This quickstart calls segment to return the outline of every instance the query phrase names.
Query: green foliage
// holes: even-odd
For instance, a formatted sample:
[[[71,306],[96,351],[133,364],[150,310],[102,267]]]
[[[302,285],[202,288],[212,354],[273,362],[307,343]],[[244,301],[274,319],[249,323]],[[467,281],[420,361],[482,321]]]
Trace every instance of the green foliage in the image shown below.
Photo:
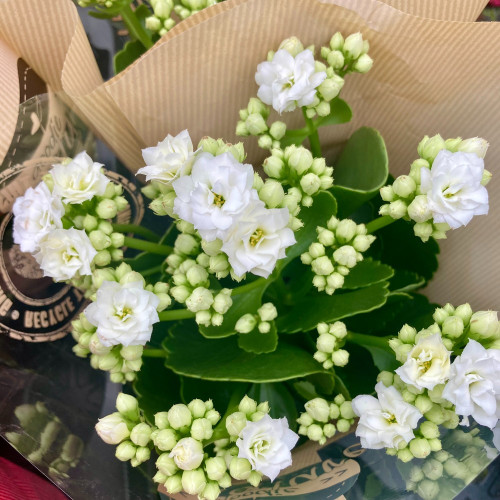
[[[389,266],[368,258],[356,264],[356,265],[346,277],[342,289],[355,289],[364,287],[385,281],[393,277],[395,271]]]
[[[260,354],[269,353],[275,351],[278,345],[278,335],[275,323],[271,322],[271,330],[267,333],[263,334],[259,332],[257,328],[256,328],[251,332],[247,334],[240,334],[238,337],[238,346],[244,350],[251,353]]]
[[[146,49],[142,43],[137,40],[126,42],[123,49],[117,52],[114,57],[114,69],[115,75],[122,71],[136,60],[143,54],[146,52]]]
[[[329,323],[340,319],[374,310],[385,304],[388,295],[387,282],[382,282],[358,290],[342,293],[336,293],[330,296],[322,293],[312,295],[302,300],[297,305],[277,318],[278,332],[293,333],[312,330],[321,322]]]
[[[344,218],[356,211],[363,204],[378,194],[380,188],[385,185],[388,175],[388,160],[386,148],[383,138],[377,130],[367,127],[362,127],[352,134],[334,167],[334,180],[335,184],[330,190],[336,197],[339,207],[339,217]]]
[[[282,381],[301,377],[314,373],[323,372],[322,367],[313,358],[309,352],[295,345],[281,341],[275,351],[271,353],[258,355],[241,350],[235,337],[219,339],[208,339],[200,335],[196,325],[192,320],[176,324],[170,331],[170,336],[165,339],[164,346],[168,353],[166,362],[167,367],[180,375],[209,380],[240,382],[254,382],[258,383]]]

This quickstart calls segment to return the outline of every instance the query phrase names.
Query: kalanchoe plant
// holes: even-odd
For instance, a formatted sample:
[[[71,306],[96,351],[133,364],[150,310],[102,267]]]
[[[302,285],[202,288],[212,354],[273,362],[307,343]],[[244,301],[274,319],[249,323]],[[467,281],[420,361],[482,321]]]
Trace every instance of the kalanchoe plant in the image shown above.
[[[442,450],[440,425],[452,429],[472,418],[480,424],[493,428],[500,417],[500,326],[493,311],[473,312],[469,305],[437,307],[415,292],[430,279],[437,266],[435,239],[488,211],[486,184],[491,176],[483,167],[487,143],[481,139],[423,138],[409,173],[388,185],[387,156],[383,140],[377,131],[366,127],[355,132],[333,164],[322,155],[318,128],[350,121],[352,111],[339,95],[350,73],[365,73],[372,67],[368,43],[359,32],[345,37],[337,32],[316,58],[315,51],[294,37],[287,39],[256,68],[256,94],[240,112],[236,133],[255,137],[267,156],[262,165],[264,176],[248,162],[242,143],[233,144],[206,136],[196,145],[186,129],[143,150],[145,165],[137,173],[147,179],[143,191],[159,221],[155,230],[113,221],[128,206],[119,187],[108,180],[102,167],[84,153],[55,166],[37,187],[29,190],[14,205],[14,241],[36,258],[46,276],[80,287],[91,302],[74,323],[75,355],[89,357],[92,367],[109,372],[113,383],[132,382],[136,398],[122,394],[117,401],[118,412],[101,419],[95,428],[104,441],[117,446],[116,457],[137,466],[157,454],[155,479],[172,494],[182,491],[212,500],[235,479],[257,486],[264,475],[272,480],[289,464],[299,435],[323,444],[337,433],[348,432],[358,415],[357,434],[365,448],[384,448],[404,462]],[[153,1],[156,19],[166,19],[178,4]],[[285,121],[288,112],[302,112],[304,127],[291,130]],[[205,2],[181,2],[192,11],[202,8]],[[123,248],[137,252],[123,263]]]

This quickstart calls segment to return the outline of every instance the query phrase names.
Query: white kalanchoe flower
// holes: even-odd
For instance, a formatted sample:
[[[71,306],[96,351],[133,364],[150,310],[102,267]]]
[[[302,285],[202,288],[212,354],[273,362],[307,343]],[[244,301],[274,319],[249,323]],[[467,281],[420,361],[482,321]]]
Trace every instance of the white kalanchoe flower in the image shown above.
[[[267,476],[273,481],[278,475],[281,470],[291,465],[292,461],[291,451],[297,443],[299,436],[289,429],[287,418],[273,419],[267,414],[256,422],[248,422],[241,432],[236,444],[238,448],[238,457],[248,459],[253,469]]]
[[[408,354],[407,360],[396,372],[404,382],[419,389],[433,389],[436,385],[444,383],[448,379],[450,371],[450,356],[451,352],[447,350],[443,343],[441,335],[437,333],[433,335],[421,337],[413,348]]]
[[[55,164],[50,171],[54,183],[53,194],[61,197],[64,203],[79,204],[91,199],[95,196],[104,194],[107,185],[110,181],[102,172],[103,164],[92,161],[92,158],[84,151],[76,155],[68,164]]]
[[[442,393],[442,397],[455,405],[455,412],[464,417],[464,423],[468,426],[468,416],[473,417],[479,424],[494,428],[500,417],[500,349],[486,349],[477,341],[470,339],[460,356],[457,356],[451,366],[450,378]]]
[[[193,224],[205,241],[212,241],[218,238],[223,238],[226,231],[235,224],[235,219],[242,213],[252,200],[258,199],[257,192],[252,188],[254,173],[251,165],[239,163],[231,153],[224,153],[215,157],[209,153],[201,153],[193,165],[191,175],[181,177],[173,182],[173,187],[177,196],[174,203],[174,211],[180,218]]]
[[[286,257],[285,250],[296,242],[293,232],[287,225],[289,221],[290,214],[287,208],[275,209],[267,209],[262,201],[258,200],[252,202],[227,234],[223,242],[222,250],[228,257],[229,262],[237,276],[242,276],[247,272],[266,278],[271,274],[275,267],[277,260]]]
[[[153,324],[159,321],[157,310],[159,299],[155,294],[144,289],[143,282],[139,281],[122,285],[116,282],[104,281],[97,292],[96,300],[85,309],[84,313],[89,322],[97,327],[97,335],[101,344],[107,347],[120,344],[125,346],[134,345],[144,345],[150,340],[153,328]]]
[[[458,152],[454,153],[442,149],[437,155],[430,170],[423,167],[420,172],[421,178],[420,192],[428,197],[428,205],[435,223],[446,223],[454,229],[468,224],[474,215],[483,215],[488,213],[488,192],[481,182],[484,170],[484,160],[474,153]]]
[[[176,465],[183,470],[192,470],[198,468],[202,463],[204,456],[202,443],[190,437],[179,440],[169,455],[169,457],[173,458]]]
[[[414,438],[414,431],[422,414],[417,408],[404,401],[402,395],[392,386],[387,387],[380,381],[375,387],[378,398],[368,395],[356,396],[352,402],[352,408],[355,414],[360,417],[356,432],[356,436],[360,437],[362,447],[367,449],[398,448],[399,444],[403,442],[407,443]]]
[[[21,252],[36,252],[39,248],[39,242],[50,232],[54,229],[58,229],[62,228],[62,224],[61,220],[64,214],[64,208],[59,197],[52,195],[46,184],[43,181],[34,188],[29,188],[22,197],[18,197],[14,203],[12,210],[14,216],[13,231],[13,238],[15,243],[20,245]]]
[[[92,274],[91,263],[97,253],[85,231],[72,228],[68,229],[55,229],[39,242],[39,251],[34,256],[43,272],[45,276],[53,278],[55,282],[68,280],[76,276],[86,276]]]
[[[286,50],[281,49],[276,52],[272,60],[260,63],[257,68],[255,79],[259,87],[257,95],[265,104],[271,105],[279,113],[293,111],[298,106],[307,106],[312,104],[317,94],[317,88],[325,79],[327,75],[324,71],[316,72],[313,52],[307,49],[301,52],[294,57]]]
[[[176,179],[181,176],[190,174],[192,165],[196,157],[197,151],[194,151],[192,141],[187,130],[184,130],[175,137],[169,134],[163,141],[158,142],[157,146],[147,148],[142,150],[142,153],[146,166],[138,170],[137,174],[145,175],[147,181],[151,181],[155,180],[164,184],[170,184]]]
[[[101,439],[108,444],[116,445],[129,437],[130,433],[126,423],[120,413],[116,412],[106,416],[98,420],[98,422],[95,426],[96,431]]]

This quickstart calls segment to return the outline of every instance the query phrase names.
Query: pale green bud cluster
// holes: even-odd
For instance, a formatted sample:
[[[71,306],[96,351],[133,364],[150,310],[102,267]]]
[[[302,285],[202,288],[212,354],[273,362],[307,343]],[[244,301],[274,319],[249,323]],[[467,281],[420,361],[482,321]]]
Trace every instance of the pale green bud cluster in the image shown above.
[[[123,195],[123,187],[112,182],[108,182],[104,195],[94,197],[89,204],[80,205],[76,204],[65,204],[65,215],[73,224],[76,229],[85,230],[89,237],[91,244],[98,252],[93,261],[96,267],[104,267],[109,265],[113,261],[119,261],[123,259],[124,234],[113,231],[113,227],[109,220],[115,218],[117,214],[127,208],[129,204]]]
[[[167,184],[154,180],[152,180],[145,185],[141,190],[143,195],[152,200],[148,207],[157,215],[160,216],[167,216],[174,217],[173,207],[176,195],[171,184]]]
[[[333,185],[333,168],[326,166],[325,158],[314,158],[312,154],[308,149],[301,146],[290,145],[284,149],[276,148],[271,149],[271,156],[266,159],[263,164],[264,171],[270,178],[275,179],[282,184],[291,186],[283,197],[282,205],[288,208],[292,216],[298,216],[301,206],[311,207],[313,201],[313,197],[321,191],[328,189]]]
[[[369,45],[368,41],[363,39],[362,34],[358,32],[350,35],[344,38],[339,31],[331,37],[329,45],[321,48],[321,56],[327,61],[328,67],[334,74],[343,77],[348,73],[356,72],[359,73],[366,73],[373,67],[373,59],[368,55]]]
[[[44,403],[38,401],[34,404],[24,404],[15,408],[14,413],[19,422],[21,429],[17,431],[6,432],[5,437],[19,452],[34,464],[48,466],[50,476],[65,476],[69,469],[77,466],[83,451],[83,444],[80,438],[70,433],[69,429],[61,422],[59,418],[47,409]]]
[[[252,96],[246,108],[242,109],[239,113],[240,119],[237,124],[236,133],[239,136],[254,136],[259,137],[258,145],[263,149],[269,150],[280,147],[280,141],[286,133],[286,124],[281,121],[276,121],[270,125],[266,124],[271,109],[258,98]]]
[[[243,143],[240,142],[235,144],[227,143],[220,139],[215,139],[207,136],[207,137],[202,138],[198,145],[202,150],[216,156],[226,153],[231,153],[234,157],[239,163],[243,163],[246,157],[246,152],[245,154]]]
[[[364,224],[357,225],[354,221],[347,219],[339,220],[333,215],[327,223],[327,228],[317,226],[317,241],[311,244],[307,252],[301,254],[301,259],[304,264],[310,265],[314,274],[313,284],[320,291],[324,291],[330,295],[343,286],[345,277],[355,265],[363,259],[362,253],[366,251],[375,239],[374,235],[368,235]]]
[[[431,237],[435,239],[446,239],[446,232],[451,228],[445,223],[435,223],[428,202],[427,196],[421,193],[420,189],[422,168],[431,169],[435,158],[441,150],[470,152],[484,158],[489,144],[482,138],[473,138],[464,140],[460,138],[444,140],[439,134],[432,137],[424,136],[417,149],[420,158],[414,161],[411,165],[409,174],[397,177],[392,185],[384,186],[380,191],[381,198],[387,203],[381,206],[379,213],[397,219],[411,220],[415,222],[414,233],[425,242]],[[491,178],[491,173],[485,170],[483,176],[482,184],[486,185]]]
[[[175,13],[183,20],[195,13],[200,11],[209,6],[217,4],[220,0],[179,0],[176,4],[174,8]]]
[[[121,7],[119,6],[125,2],[122,0],[78,0],[78,5],[84,8],[95,6],[110,9],[114,7]]]
[[[161,37],[176,25],[175,20],[170,16],[174,8],[174,0],[150,0],[149,2],[153,10],[153,15],[146,18],[145,21],[145,27],[154,33],[158,33]]]
[[[134,468],[147,461],[151,457],[152,441],[151,437],[154,428],[147,424],[139,408],[138,402],[136,398],[130,395],[120,393],[117,398],[116,403],[117,412],[101,419],[96,426],[96,430],[103,440],[111,434],[116,438],[112,441],[117,444],[115,455],[120,461],[129,461]],[[111,420],[116,426],[120,426],[120,431],[115,435],[109,427]],[[128,431],[125,434],[121,428],[125,424]]]
[[[343,349],[347,332],[345,324],[339,321],[332,324],[322,323],[317,325],[318,337],[316,343],[317,350],[314,354],[314,359],[323,365],[324,369],[329,369],[336,365],[342,367],[348,364],[349,358],[349,352]]]
[[[329,402],[322,398],[315,398],[308,401],[305,405],[305,412],[302,413],[297,420],[299,427],[298,433],[305,436],[309,439],[317,442],[321,445],[325,444],[327,440],[335,435],[337,431],[342,432],[347,432],[354,423],[355,415],[352,408],[351,401],[347,400],[340,394],[335,397],[333,402]]]
[[[143,345],[129,346],[118,345],[110,347],[106,347],[101,344],[96,333],[96,327],[89,322],[82,312],[78,319],[72,322],[72,336],[77,343],[72,350],[79,357],[85,358],[90,355],[90,363],[93,368],[109,372],[111,381],[115,383],[122,383],[134,381],[142,365]]]
[[[271,302],[263,304],[258,310],[256,314],[247,313],[238,320],[235,326],[236,333],[247,334],[257,329],[262,334],[270,333],[273,321],[277,318],[278,314],[276,307]]]
[[[447,451],[443,450],[434,453],[419,466],[412,466],[406,478],[406,486],[407,490],[416,492],[423,500],[434,500],[451,491],[459,491],[473,480],[484,468],[489,462],[485,449],[485,441],[478,436],[479,429],[475,428],[468,432],[456,430],[445,436],[443,440]]]

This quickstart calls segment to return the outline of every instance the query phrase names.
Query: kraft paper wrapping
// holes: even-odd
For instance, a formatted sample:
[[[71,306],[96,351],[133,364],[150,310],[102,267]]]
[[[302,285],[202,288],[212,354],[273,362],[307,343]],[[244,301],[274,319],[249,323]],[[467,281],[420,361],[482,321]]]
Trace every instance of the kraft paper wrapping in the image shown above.
[[[500,203],[500,129],[497,125],[500,114],[499,90],[500,86],[500,25],[495,23],[472,23],[487,1],[468,1],[352,0],[229,0],[205,10],[179,24],[165,36],[142,58],[118,76],[103,85],[75,9],[69,0],[0,0],[0,36],[17,54],[21,54],[53,88],[64,90],[80,112],[132,171],[141,166],[140,148],[155,143],[166,135],[188,128],[195,142],[205,135],[223,137],[229,141],[237,140],[234,131],[238,112],[257,91],[253,78],[257,64],[287,36],[298,35],[306,44],[325,45],[336,29],[346,33],[360,31],[370,42],[375,65],[368,75],[350,75],[342,94],[354,111],[352,123],[320,131],[324,148],[333,166],[335,154],[353,131],[364,124],[379,129],[387,143],[391,172],[396,175],[407,172],[411,161],[416,158],[416,147],[422,136],[440,133],[446,137],[484,136],[491,144],[486,161],[487,168],[495,174],[489,186],[491,204],[489,217],[476,217],[467,228],[450,232],[448,240],[441,242],[440,270],[425,292],[433,301],[458,303],[469,301],[473,307],[498,309],[497,283],[500,277],[500,267],[498,259]],[[256,163],[264,157],[252,140],[247,140],[249,159]],[[299,125],[301,118],[283,115],[291,126]]]

